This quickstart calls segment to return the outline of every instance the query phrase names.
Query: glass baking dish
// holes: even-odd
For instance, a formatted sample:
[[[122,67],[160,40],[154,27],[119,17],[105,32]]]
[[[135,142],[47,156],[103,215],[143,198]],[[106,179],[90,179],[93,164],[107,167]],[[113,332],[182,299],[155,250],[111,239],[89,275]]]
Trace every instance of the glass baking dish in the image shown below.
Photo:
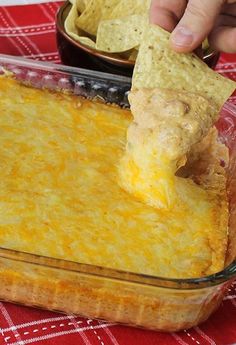
[[[162,331],[175,331],[189,328],[206,320],[216,309],[220,304],[227,288],[236,276],[236,192],[236,149],[235,145],[236,127],[236,107],[228,103],[223,108],[220,119],[217,125],[220,131],[220,137],[230,149],[230,163],[228,177],[228,185],[230,208],[229,241],[226,262],[226,268],[222,271],[213,275],[195,279],[169,279],[132,273],[46,257],[0,248],[0,299],[30,306],[34,306],[67,313],[77,314],[93,318],[98,318],[135,326]],[[57,65],[42,63],[4,55],[0,55],[0,74],[9,71],[22,82],[37,88],[46,88],[67,91],[90,98],[99,97],[110,103],[114,103],[123,107],[128,107],[127,93],[130,88],[130,79],[113,75]]]

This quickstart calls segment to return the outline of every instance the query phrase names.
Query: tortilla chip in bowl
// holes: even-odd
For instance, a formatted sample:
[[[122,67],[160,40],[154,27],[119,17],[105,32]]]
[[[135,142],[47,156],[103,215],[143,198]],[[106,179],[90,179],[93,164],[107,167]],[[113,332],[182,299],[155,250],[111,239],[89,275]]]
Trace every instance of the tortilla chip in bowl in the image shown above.
[[[131,0],[127,1],[121,0],[98,1],[86,0],[73,0],[73,3],[66,1],[61,7],[58,12],[56,21],[57,27],[57,37],[58,49],[63,63],[67,65],[79,67],[128,76],[132,76],[132,74],[142,34],[148,21],[148,9],[150,0],[142,1],[137,1]],[[218,53],[210,51],[207,45],[204,49],[204,60],[210,67],[214,67],[218,59]],[[92,21],[90,17],[94,10],[96,14],[92,14]]]

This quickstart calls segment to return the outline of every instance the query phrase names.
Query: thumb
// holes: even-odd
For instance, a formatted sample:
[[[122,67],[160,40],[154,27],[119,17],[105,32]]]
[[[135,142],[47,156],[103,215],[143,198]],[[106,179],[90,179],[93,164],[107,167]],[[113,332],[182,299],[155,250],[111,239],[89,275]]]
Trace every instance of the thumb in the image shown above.
[[[171,44],[174,50],[181,52],[188,52],[192,51],[197,48],[201,44],[211,31],[225,1],[226,0],[189,0],[189,1],[184,14],[182,18],[174,30],[171,35]]]

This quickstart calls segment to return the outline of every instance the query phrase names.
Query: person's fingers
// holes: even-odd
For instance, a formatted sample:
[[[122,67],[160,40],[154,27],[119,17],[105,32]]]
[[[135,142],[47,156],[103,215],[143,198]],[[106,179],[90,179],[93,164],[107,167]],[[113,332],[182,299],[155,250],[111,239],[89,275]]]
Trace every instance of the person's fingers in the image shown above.
[[[208,35],[212,29],[225,1],[226,0],[189,0],[184,14],[182,18],[172,33],[171,38],[171,44],[174,50],[181,52],[188,52],[192,51],[198,47],[204,40]]]
[[[234,3],[224,5],[222,9],[221,13],[216,22],[215,26],[209,36],[209,42],[212,48],[222,51],[230,53],[236,53],[236,0],[234,0]]]
[[[209,38],[210,43],[215,49],[230,52],[235,52],[236,48],[235,28],[233,28],[235,25],[236,5],[236,0],[216,0],[212,1],[206,0],[152,0],[150,11],[150,22],[158,25],[169,31],[173,31],[171,38],[171,45],[176,51],[183,52],[187,52],[192,51],[198,47],[208,35],[212,31]],[[221,10],[222,10],[223,15],[221,15],[217,21],[217,27],[213,29],[216,20]]]
[[[217,20],[215,27],[212,31],[216,28],[219,27],[224,26],[231,27],[233,27],[231,28],[236,27],[236,15],[234,16],[229,15],[225,14],[221,14]]]
[[[222,51],[228,53],[236,53],[236,27],[222,26],[219,27],[214,29],[210,35],[209,38],[209,42],[210,46],[214,48],[215,50]]]
[[[182,16],[185,10],[187,2],[187,0],[152,0],[150,10],[150,22],[153,24],[159,25],[160,26],[164,29],[170,32],[172,32],[179,20]]]
[[[232,16],[236,16],[236,4],[236,0],[234,0],[235,2],[230,4],[225,4],[222,9],[221,14],[224,14]]]

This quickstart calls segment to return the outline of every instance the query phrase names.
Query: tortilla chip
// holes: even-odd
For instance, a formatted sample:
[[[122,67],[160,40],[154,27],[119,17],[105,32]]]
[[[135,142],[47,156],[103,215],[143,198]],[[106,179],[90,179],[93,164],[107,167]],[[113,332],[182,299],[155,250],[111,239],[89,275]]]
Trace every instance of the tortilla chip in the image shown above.
[[[145,27],[148,21],[147,17],[142,15],[131,15],[133,16],[124,17],[120,19],[107,20],[100,22],[98,29],[97,36],[96,49],[106,52],[114,53],[115,52],[123,52],[132,49],[140,44],[141,37]]]
[[[136,61],[138,53],[138,48],[134,48],[136,49],[133,49],[128,59],[131,61]]]
[[[129,137],[131,144],[136,145],[139,143],[147,143],[150,139],[149,148],[157,152],[164,154],[167,159],[172,161],[181,159],[188,152],[192,145],[200,141],[204,137],[215,122],[218,114],[215,110],[215,106],[204,97],[195,93],[185,92],[167,89],[151,88],[143,88],[139,90],[133,90],[129,95],[129,99],[131,106],[131,110],[134,120],[134,137]],[[146,134],[147,138],[143,139]]]
[[[77,9],[80,14],[84,11],[88,3],[88,0],[76,0],[77,4]]]
[[[202,45],[202,49],[206,51],[208,48],[209,50],[209,42],[207,37],[203,42]]]
[[[236,88],[236,83],[223,77],[212,70],[194,54],[181,54],[173,51],[169,44],[169,40],[170,34],[156,25],[149,25],[145,30],[141,40],[140,48],[137,58],[133,76],[132,85],[132,89],[149,88],[158,88],[182,91],[194,92],[199,94],[214,102],[219,110]]]
[[[151,0],[120,0],[118,4],[114,7],[113,11],[112,11],[110,19],[115,19],[129,16],[137,14],[138,15],[143,15],[149,11]]]
[[[75,21],[78,16],[77,5],[75,1],[65,21],[65,30],[68,35],[77,41],[83,44],[84,45],[94,48],[95,48],[95,42],[91,40],[91,39],[87,37],[81,36],[81,33],[75,24]]]
[[[76,24],[78,28],[83,30],[91,35],[96,35],[98,27],[100,21],[108,19],[111,19],[111,14],[115,5],[117,5],[120,0],[90,0],[82,14],[76,20]]]

